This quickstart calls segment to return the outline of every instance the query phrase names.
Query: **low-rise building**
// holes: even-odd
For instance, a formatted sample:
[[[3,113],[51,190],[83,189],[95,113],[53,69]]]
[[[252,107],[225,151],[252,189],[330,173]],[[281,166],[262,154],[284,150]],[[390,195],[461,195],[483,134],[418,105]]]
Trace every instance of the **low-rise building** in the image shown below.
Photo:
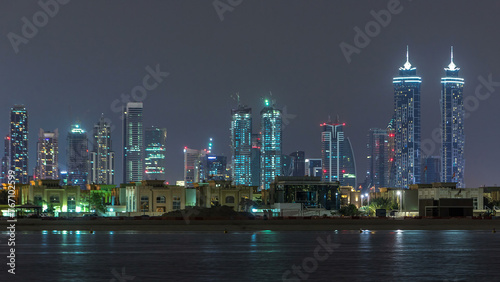
[[[172,185],[164,185],[164,180],[144,180],[140,182],[122,185],[120,189],[124,189],[124,191],[125,199],[126,211],[128,215],[133,216],[141,215],[160,216],[167,212],[178,210],[185,209],[186,197],[186,190],[184,187]]]
[[[258,188],[255,186],[232,185],[232,181],[218,180],[211,180],[206,183],[195,183],[194,186],[196,189],[196,205],[200,207],[210,208],[212,206],[227,206],[231,207],[236,211],[245,211],[245,206],[241,203],[245,200],[253,200],[253,191]]]
[[[354,189],[354,187],[350,186],[342,186],[339,188],[340,192],[340,207],[343,208],[341,207],[347,206],[351,204],[355,205],[358,209],[362,206],[362,201],[361,192]]]
[[[339,182],[329,182],[321,181],[321,177],[301,176],[296,177],[292,176],[277,176],[274,181],[270,185],[270,201],[271,205],[277,203],[301,203],[306,208],[319,208],[329,210],[338,210],[340,207],[340,197]]]

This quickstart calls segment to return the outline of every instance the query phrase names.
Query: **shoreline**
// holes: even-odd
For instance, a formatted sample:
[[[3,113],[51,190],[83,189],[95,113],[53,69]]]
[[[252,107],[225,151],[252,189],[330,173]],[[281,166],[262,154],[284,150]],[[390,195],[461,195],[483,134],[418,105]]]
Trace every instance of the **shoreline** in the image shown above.
[[[448,219],[380,219],[375,218],[371,219],[293,219],[281,220],[277,219],[265,220],[231,220],[209,219],[202,220],[198,219],[180,220],[136,220],[130,219],[122,220],[100,219],[85,220],[79,219],[67,220],[18,219],[15,223],[16,231],[42,231],[65,230],[71,231],[80,230],[111,231],[228,231],[259,231],[263,230],[280,231],[322,231],[345,230],[439,230],[483,230],[492,231],[494,227],[500,232],[500,220],[456,218]],[[12,222],[1,220],[0,225],[0,230],[5,231]]]

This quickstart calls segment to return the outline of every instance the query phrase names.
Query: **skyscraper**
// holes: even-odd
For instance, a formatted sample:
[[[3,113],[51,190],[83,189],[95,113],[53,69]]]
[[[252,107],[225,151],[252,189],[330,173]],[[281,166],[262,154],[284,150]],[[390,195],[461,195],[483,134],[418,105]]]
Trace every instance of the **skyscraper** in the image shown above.
[[[206,163],[205,161],[207,154],[206,150],[201,150],[191,149],[185,146],[184,151],[184,179],[185,187],[193,187],[193,183],[198,183],[205,179],[205,169]]]
[[[367,160],[368,162],[366,179],[365,183],[368,190],[373,188],[373,192],[377,192],[377,188],[378,189],[382,187],[387,187],[386,174],[386,170],[388,169],[387,154],[387,130],[384,129],[374,128],[369,129],[367,147],[368,151]]]
[[[396,131],[394,127],[394,119],[391,119],[387,127],[386,150],[386,154],[387,158],[386,160],[387,164],[387,168],[385,178],[386,182],[385,187],[396,187],[396,174],[395,149],[395,133]]]
[[[8,171],[11,169],[10,164],[11,166],[10,159],[10,136],[8,133],[4,138],[4,155],[1,160],[1,164],[2,168],[1,173],[1,183],[8,183]]]
[[[166,180],[166,141],[167,133],[166,128],[160,128],[153,126],[146,129],[145,132],[145,178],[149,180]]]
[[[59,179],[58,154],[58,129],[55,129],[54,132],[47,132],[40,128],[39,135],[37,146],[37,164],[33,178],[36,179]]]
[[[440,157],[436,156],[430,156],[428,157],[424,157],[422,161],[422,166],[421,170],[422,174],[421,178],[421,182],[427,184],[438,182],[441,182],[440,177],[441,162]]]
[[[257,133],[256,134],[252,134],[252,138],[251,159],[251,186],[253,186],[260,187],[260,183],[261,179],[260,175],[261,171],[260,166],[260,160],[261,140],[260,135],[261,134]]]
[[[409,188],[409,184],[416,184],[420,183],[420,147],[421,133],[420,125],[421,121],[420,110],[420,95],[421,77],[416,76],[416,68],[411,65],[409,61],[409,54],[407,48],[406,61],[403,67],[399,68],[399,76],[393,78],[394,94],[394,119],[395,137],[396,187]]]
[[[270,183],[274,181],[276,176],[280,176],[282,172],[282,115],[281,110],[275,108],[274,103],[273,105],[269,99],[264,100],[265,106],[261,112],[261,156],[261,189],[270,189]]]
[[[305,174],[305,155],[304,151],[296,151],[292,153],[291,152],[290,156],[292,160],[292,176],[304,176]]]
[[[357,186],[356,179],[356,167],[355,160],[350,140],[344,136],[343,128],[346,123],[340,123],[338,120],[334,123],[324,123],[321,125],[323,128],[321,140],[322,144],[322,180],[328,182],[339,181],[341,186],[350,186],[355,187]]]
[[[305,165],[306,169],[305,174],[307,176],[318,177],[322,177],[323,172],[322,167],[322,159],[318,158],[313,158],[315,159],[306,159],[305,161]]]
[[[232,178],[235,185],[251,185],[252,181],[251,169],[252,125],[251,108],[240,105],[238,105],[238,108],[231,110],[232,121],[231,122],[231,138],[232,160]]]
[[[85,186],[88,182],[88,170],[89,162],[88,145],[88,141],[86,133],[77,122],[76,124],[72,125],[67,137],[67,143],[68,147],[67,151],[68,163],[67,167],[68,177],[68,184],[80,186],[81,188],[85,188]]]
[[[90,155],[90,174],[89,181],[93,184],[114,184],[115,164],[115,154],[112,150],[111,131],[110,125],[105,122],[104,116],[101,116],[99,122],[94,125],[93,134],[93,149]]]
[[[451,47],[451,61],[447,68],[445,68],[446,77],[441,79],[442,88],[440,101],[441,111],[441,134],[442,138],[441,157],[441,182],[457,182],[457,188],[465,188],[464,178],[465,160],[464,149],[465,145],[464,122],[465,113],[464,108],[463,95],[464,79],[458,77],[460,68],[457,68],[453,61],[453,47]]]
[[[15,173],[15,179],[17,183],[28,184],[29,179],[28,174],[28,114],[24,105],[16,105],[11,108],[10,135],[10,154],[11,168]]]
[[[213,154],[209,154],[205,156],[206,160],[206,174],[207,180],[227,180],[226,174],[227,158],[226,156],[218,156]]]
[[[129,102],[126,106],[123,115],[123,174],[123,183],[138,182],[142,180],[143,172],[143,151],[144,147],[143,126],[143,102]]]

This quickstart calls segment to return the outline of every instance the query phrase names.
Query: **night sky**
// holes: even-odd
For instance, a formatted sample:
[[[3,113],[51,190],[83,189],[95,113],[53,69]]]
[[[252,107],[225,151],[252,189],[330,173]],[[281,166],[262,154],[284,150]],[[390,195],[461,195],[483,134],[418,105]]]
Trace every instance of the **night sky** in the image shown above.
[[[25,44],[20,44],[16,55],[7,35],[11,32],[22,36],[23,16],[32,21],[34,13],[43,9],[34,1],[0,1],[0,90],[2,97],[0,112],[0,136],[8,133],[10,107],[15,104],[25,104],[29,112],[29,132],[30,175],[36,161],[36,142],[39,129],[52,130],[58,127],[60,134],[60,168],[66,168],[66,136],[72,122],[80,120],[84,128],[90,131],[103,112],[116,126],[112,134],[113,148],[116,153],[117,183],[121,181],[121,119],[111,108],[112,102],[142,83],[148,65],[170,74],[158,87],[148,93],[144,101],[144,124],[167,127],[167,181],[174,182],[183,178],[183,147],[206,149],[209,137],[215,138],[213,152],[230,156],[230,110],[237,102],[230,96],[239,91],[242,103],[253,107],[254,131],[259,131],[261,99],[271,91],[279,107],[286,107],[289,118],[283,133],[283,153],[288,154],[295,150],[305,150],[307,158],[320,157],[320,124],[337,115],[347,124],[345,131],[353,144],[358,170],[358,183],[364,181],[366,169],[366,135],[370,127],[386,127],[393,113],[393,96],[392,79],[405,61],[406,44],[410,49],[410,61],[422,78],[422,141],[431,137],[431,131],[439,126],[440,80],[449,61],[450,45],[454,46],[456,63],[465,82],[465,96],[473,96],[480,76],[500,82],[500,41],[498,29],[499,1],[401,1],[402,12],[392,15],[391,22],[347,63],[339,47],[341,41],[354,45],[355,26],[363,28],[373,17],[369,11],[387,9],[388,1],[270,1],[244,0],[230,12],[226,12],[222,22],[211,1],[73,1],[59,7],[59,11]],[[466,121],[466,187],[500,184],[498,142],[500,138],[498,106],[500,102],[500,87],[496,86],[491,97],[479,102]]]

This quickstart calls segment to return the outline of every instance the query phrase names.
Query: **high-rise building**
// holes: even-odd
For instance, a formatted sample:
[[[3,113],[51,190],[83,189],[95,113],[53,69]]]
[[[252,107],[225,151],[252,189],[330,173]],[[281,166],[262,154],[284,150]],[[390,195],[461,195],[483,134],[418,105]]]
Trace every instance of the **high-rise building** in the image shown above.
[[[58,152],[58,129],[55,129],[54,132],[47,132],[40,128],[39,135],[37,145],[37,165],[34,172],[33,179],[59,179]]]
[[[441,79],[442,88],[440,101],[441,111],[441,134],[442,138],[441,155],[441,182],[457,182],[457,188],[465,188],[464,178],[465,162],[464,148],[465,146],[464,120],[465,116],[463,95],[464,79],[458,77],[460,68],[457,68],[453,61],[453,46],[451,52],[451,62],[445,70],[447,76]]]
[[[322,167],[322,159],[318,158],[312,158],[310,159],[306,159],[305,162],[305,168],[306,166],[305,175],[307,176],[318,177],[322,177],[323,172]]]
[[[237,109],[232,109],[231,114],[232,118],[231,123],[231,138],[232,160],[232,178],[235,185],[251,185],[252,183],[251,167],[252,131],[252,125],[251,108],[240,105],[239,104]]]
[[[184,151],[184,185],[189,188],[193,187],[193,183],[198,183],[205,179],[206,175],[205,174],[206,158],[207,154],[206,150],[201,150],[191,149],[185,146]]]
[[[292,153],[291,152],[290,156],[292,160],[292,176],[304,176],[305,174],[305,152],[303,151],[296,151]]]
[[[259,133],[255,134],[252,134],[252,138],[251,159],[251,186],[253,186],[260,187],[260,183],[261,179],[260,175],[261,171],[260,164],[261,139]]]
[[[322,142],[322,180],[328,182],[339,181],[341,186],[350,186],[355,187],[357,186],[356,179],[356,167],[355,160],[350,140],[345,137],[343,129],[346,123],[340,123],[338,120],[334,123],[324,123],[321,125],[323,128],[321,140]]]
[[[409,54],[407,49],[406,61],[403,67],[399,68],[399,76],[393,78],[394,94],[394,123],[396,142],[395,154],[396,168],[396,187],[409,188],[409,184],[416,184],[420,183],[420,164],[421,154],[420,150],[421,130],[420,125],[421,121],[420,104],[420,97],[421,77],[416,75],[416,68],[412,66],[409,60]]]
[[[140,182],[143,177],[143,151],[144,147],[143,124],[143,102],[129,102],[126,106],[123,115],[123,183],[136,182]]]
[[[440,157],[436,156],[431,156],[427,157],[424,157],[422,161],[421,174],[422,172],[421,181],[422,183],[429,184],[439,182],[441,182],[440,177],[441,161]]]
[[[11,168],[15,173],[15,179],[17,183],[27,184],[29,180],[28,173],[28,114],[24,105],[16,105],[11,108],[10,133],[10,154]]]
[[[385,187],[396,187],[396,166],[395,157],[396,147],[395,136],[394,119],[391,119],[387,127],[387,131],[386,146],[385,145],[386,152],[386,156],[387,168],[385,178],[386,182]]]
[[[160,128],[153,126],[146,129],[145,132],[145,164],[145,178],[148,180],[166,180],[166,141],[167,133],[166,128]]]
[[[111,132],[111,128],[102,115],[99,122],[94,125],[93,134],[93,149],[90,155],[90,169],[89,182],[93,184],[114,184],[115,168],[115,154],[112,150]]]
[[[3,183],[8,183],[8,171],[11,169],[10,164],[11,166],[10,159],[10,136],[11,135],[7,134],[4,139],[4,155],[1,160],[1,173],[0,177],[1,177],[0,182]]]
[[[87,136],[86,131],[82,129],[80,125],[77,123],[72,126],[67,137],[67,156],[68,160],[67,169],[68,172],[67,179],[68,184],[71,185],[79,186],[84,189],[88,181],[89,156],[88,149],[88,140]]]
[[[367,189],[371,192],[377,192],[378,189],[382,187],[387,187],[386,174],[386,170],[388,169],[387,154],[387,129],[372,128],[369,130],[368,137],[367,147],[368,151],[367,160],[368,161],[367,168],[367,172],[365,184]]]
[[[261,181],[261,188],[266,190],[270,188],[270,183],[274,181],[276,176],[280,176],[282,172],[282,114],[281,110],[275,108],[274,103],[273,105],[269,99],[264,100],[265,106],[261,112]]]
[[[293,176],[293,160],[291,156],[289,155],[282,155],[282,169],[281,176]]]
[[[228,180],[227,172],[226,168],[227,164],[227,157],[225,156],[219,156],[212,154],[207,154],[206,157],[206,168],[207,172],[204,174],[207,176],[207,180]]]

